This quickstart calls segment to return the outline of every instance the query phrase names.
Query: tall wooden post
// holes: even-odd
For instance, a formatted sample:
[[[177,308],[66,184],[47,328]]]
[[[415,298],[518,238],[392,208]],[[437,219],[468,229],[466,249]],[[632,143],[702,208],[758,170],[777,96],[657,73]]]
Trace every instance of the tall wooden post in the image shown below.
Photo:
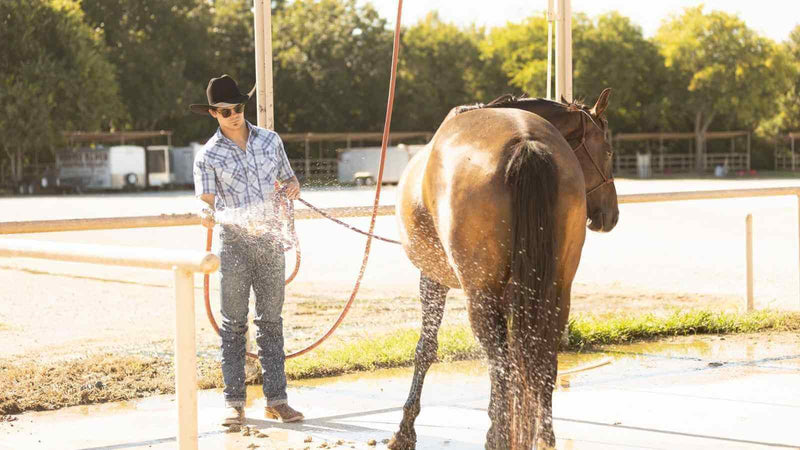
[[[571,0],[558,0],[558,13],[556,31],[556,101],[561,101],[562,97],[570,102],[573,100],[572,77],[572,44],[571,21]]]
[[[271,0],[254,0],[255,12],[254,26],[256,62],[257,94],[257,118],[258,126],[269,129],[274,130],[273,76],[272,67],[271,22]]]

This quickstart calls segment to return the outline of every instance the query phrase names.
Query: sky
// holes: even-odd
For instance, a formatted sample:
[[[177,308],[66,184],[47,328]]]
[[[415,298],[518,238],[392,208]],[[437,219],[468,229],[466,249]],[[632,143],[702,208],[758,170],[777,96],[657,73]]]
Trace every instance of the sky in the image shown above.
[[[685,7],[695,6],[701,3],[705,5],[705,11],[718,10],[738,15],[748,26],[761,34],[779,42],[787,39],[792,29],[800,23],[800,0],[584,0],[572,0],[572,12],[583,12],[592,16],[616,10],[642,27],[645,37],[653,37],[662,20],[673,14],[680,14]],[[426,15],[429,11],[438,10],[440,17],[445,21],[465,26],[473,23],[490,27],[504,25],[507,21],[516,22],[523,18],[539,13],[547,9],[547,0],[404,0],[402,24],[407,25],[414,24]],[[397,13],[397,0],[359,0],[360,4],[371,2],[383,17],[387,18],[393,26]]]

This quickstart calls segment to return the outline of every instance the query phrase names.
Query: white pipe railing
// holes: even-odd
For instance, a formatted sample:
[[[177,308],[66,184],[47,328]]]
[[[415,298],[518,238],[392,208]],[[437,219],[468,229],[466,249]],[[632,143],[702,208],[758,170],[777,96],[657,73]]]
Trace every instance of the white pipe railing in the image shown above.
[[[194,272],[209,273],[216,271],[219,266],[219,257],[209,252],[132,247],[93,245],[11,239],[0,239],[0,257],[19,257],[99,264],[173,270],[175,279],[176,323],[175,348],[175,380],[178,416],[178,447],[182,450],[196,450],[198,446],[198,429],[194,286]]]

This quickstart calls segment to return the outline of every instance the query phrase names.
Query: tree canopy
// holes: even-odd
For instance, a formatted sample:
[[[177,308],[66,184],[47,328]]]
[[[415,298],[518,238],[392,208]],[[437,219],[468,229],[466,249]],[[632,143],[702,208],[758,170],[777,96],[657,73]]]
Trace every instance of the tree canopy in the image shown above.
[[[655,38],[678,90],[670,105],[670,110],[682,112],[693,122],[698,116],[703,129],[707,128],[717,115],[731,115],[753,123],[757,118],[767,116],[774,109],[774,99],[782,89],[787,66],[774,43],[750,30],[739,17],[716,11],[704,15],[702,7],[687,8],[683,15],[674,17],[660,28]]]
[[[786,91],[778,96],[778,113],[771,119],[763,122],[761,126],[762,130],[765,134],[775,134],[796,131],[800,131],[800,24],[792,30],[789,38],[781,47],[782,57],[788,61],[789,71]]]
[[[508,81],[500,69],[482,57],[479,47],[483,30],[477,29],[462,30],[454,25],[442,22],[436,13],[430,13],[426,18],[408,28],[403,35],[403,50],[399,65],[397,105],[398,117],[397,121],[400,128],[414,130],[434,130],[453,106],[479,102],[486,102],[507,90]]]
[[[112,0],[104,1],[50,0],[0,0],[0,84],[0,125],[8,137],[2,144],[6,154],[13,153],[16,165],[31,158],[33,149],[48,149],[64,130],[172,129],[175,144],[204,140],[213,132],[214,122],[189,113],[188,104],[204,101],[207,81],[226,72],[235,78],[243,91],[256,84],[252,0]],[[644,39],[641,28],[616,12],[591,18],[578,12],[573,16],[574,88],[575,97],[593,100],[606,86],[615,89],[608,117],[613,132],[695,130],[700,137],[707,129],[745,128],[771,134],[800,128],[800,26],[781,45],[757,34],[735,15],[691,7],[665,21],[654,39]],[[379,131],[383,124],[391,58],[392,31],[373,6],[354,0],[272,0],[275,127],[280,132]],[[453,105],[487,101],[506,93],[546,96],[547,24],[543,13],[533,11],[530,16],[490,29],[446,23],[435,14],[403,27],[393,130],[433,131]],[[255,122],[255,107],[247,108],[248,119]]]
[[[196,97],[195,83],[205,79],[214,44],[208,40],[208,16],[205,11],[206,3],[193,0],[108,0],[104,1],[85,1],[81,3],[88,24],[94,29],[101,30],[113,65],[128,116],[122,128],[143,130],[156,129],[163,121],[182,113],[190,99]]]
[[[574,46],[573,91],[582,97],[594,100],[607,86],[614,89],[612,105],[607,114],[609,122],[617,130],[655,131],[661,127],[667,78],[663,57],[654,43],[644,38],[640,27],[632,23],[630,19],[615,12],[602,15],[591,21],[582,20],[580,24],[582,31]]]
[[[78,129],[94,129],[107,126],[123,113],[113,66],[108,60],[106,48],[102,44],[102,32],[87,25],[77,3],[65,0],[3,0],[0,4],[0,41],[5,43],[0,48],[0,125],[4,138],[0,143],[10,161],[16,179],[21,176],[24,157],[30,150],[49,148],[59,140],[62,131]]]
[[[377,130],[383,120],[391,59],[391,34],[386,27],[386,22],[370,4],[359,7],[355,0],[296,0],[275,15],[273,36],[275,107],[276,126],[279,130],[296,131],[322,130],[326,131]]]
[[[671,117],[682,118],[683,127],[692,124],[696,134],[697,167],[702,167],[703,136],[715,119],[744,124],[750,128],[755,128],[760,120],[775,114],[777,97],[785,91],[790,68],[787,61],[774,42],[755,33],[739,17],[715,10],[705,15],[702,6],[685,9],[682,15],[674,16],[663,24],[655,37],[669,71],[671,83],[667,108]]]

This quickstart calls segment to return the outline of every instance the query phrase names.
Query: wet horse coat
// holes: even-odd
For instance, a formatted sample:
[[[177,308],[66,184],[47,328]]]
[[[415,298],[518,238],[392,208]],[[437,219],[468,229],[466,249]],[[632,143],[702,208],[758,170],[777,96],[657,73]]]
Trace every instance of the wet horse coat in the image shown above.
[[[605,90],[594,109],[539,100],[504,99],[484,107],[456,107],[440,126],[429,145],[411,160],[398,187],[397,217],[402,244],[411,262],[421,270],[420,292],[423,310],[423,326],[415,360],[415,373],[399,431],[395,435],[389,448],[413,448],[416,440],[413,423],[419,412],[420,395],[425,373],[436,357],[437,335],[449,288],[463,288],[468,298],[468,311],[472,329],[489,357],[491,384],[489,412],[492,424],[487,436],[487,448],[531,448],[536,441],[540,447],[553,447],[551,400],[556,374],[558,338],[568,318],[571,285],[580,260],[589,210],[594,228],[609,231],[616,223],[618,212],[610,170],[610,150],[603,138],[602,113],[607,104],[609,90]],[[570,146],[564,136],[582,140],[578,146]],[[585,156],[572,150],[584,146]],[[587,196],[587,183],[594,192]]]

